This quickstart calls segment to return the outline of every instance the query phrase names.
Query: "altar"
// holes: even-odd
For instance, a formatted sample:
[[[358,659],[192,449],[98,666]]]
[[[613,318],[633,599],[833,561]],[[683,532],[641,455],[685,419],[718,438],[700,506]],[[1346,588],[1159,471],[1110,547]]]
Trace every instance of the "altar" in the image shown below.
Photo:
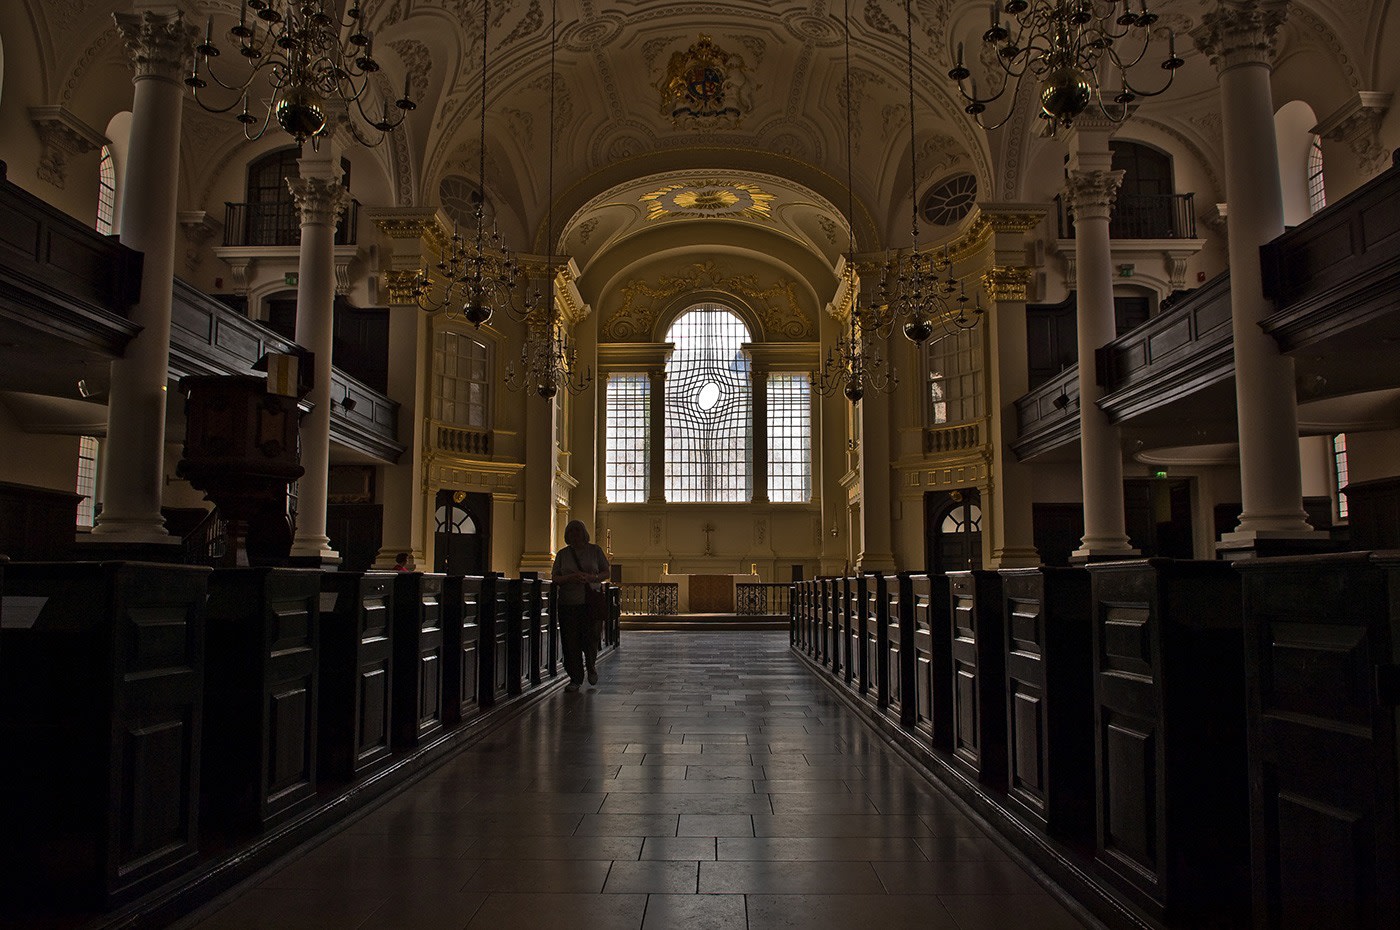
[[[678,608],[680,613],[712,613],[733,614],[736,608],[736,584],[758,584],[761,580],[756,573],[734,574],[676,574],[662,571],[659,582],[676,584],[678,591]]]

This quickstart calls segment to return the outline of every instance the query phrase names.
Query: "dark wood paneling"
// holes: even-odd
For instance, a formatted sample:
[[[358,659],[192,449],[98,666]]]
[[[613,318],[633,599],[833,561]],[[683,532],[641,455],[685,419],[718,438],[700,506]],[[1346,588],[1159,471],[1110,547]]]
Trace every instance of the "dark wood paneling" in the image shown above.
[[[321,572],[314,570],[252,568],[215,570],[210,579],[208,672],[205,703],[207,739],[203,770],[203,811],[220,842],[286,821],[311,805],[315,798],[318,712]]]
[[[1005,790],[1007,753],[1005,667],[1003,636],[1001,579],[995,571],[974,570],[948,573],[952,632],[953,720],[953,756],[955,761],[977,780],[995,789]]]
[[[348,780],[370,774],[385,763],[390,756],[393,612],[393,573],[326,572],[322,574],[321,622],[321,670],[318,744],[320,751],[319,769],[322,778]]]
[[[443,728],[444,721],[442,676],[444,643],[442,598],[445,575],[433,573],[408,572],[395,575],[393,651],[394,658],[391,738],[395,751],[415,749]]]
[[[1250,560],[1236,564],[1243,578],[1247,667],[1254,922],[1256,928],[1390,928],[1400,925],[1400,777],[1395,709],[1400,700],[1400,553],[1391,552]]]
[[[901,726],[912,728],[914,723],[915,693],[914,678],[914,626],[910,577],[906,572],[886,580],[885,616],[886,638],[884,653],[886,692],[886,713]]]
[[[888,608],[887,579],[883,574],[877,572],[862,575],[861,607],[863,624],[860,640],[863,672],[861,692],[878,710],[887,706],[889,691],[888,657]]]
[[[866,620],[865,607],[865,597],[866,575],[845,579],[844,594],[845,607],[843,615],[844,622],[843,649],[845,680],[846,684],[862,694],[868,682],[864,644]]]
[[[203,741],[207,568],[112,563],[8,563],[4,580],[5,610],[0,626],[0,744],[7,748],[0,769],[0,794],[7,802],[0,846],[0,924],[31,906],[112,906],[193,867],[201,835],[198,802]]]
[[[1090,582],[1086,570],[1078,568],[1001,569],[1004,604],[1008,717],[1008,791],[1012,805],[1039,827],[1083,850],[1093,843],[1093,740],[1092,637],[1089,612]]]
[[[482,657],[481,644],[483,609],[490,610],[494,596],[494,576],[460,576],[448,575],[444,583],[444,713],[447,724],[454,724],[475,716],[481,709],[480,681]]]
[[[950,596],[947,575],[911,575],[910,580],[910,610],[913,615],[915,726],[925,734],[933,746],[940,749],[951,749],[953,741],[952,625],[949,612]]]
[[[1239,577],[1228,563],[1155,560],[1091,564],[1097,830],[1097,863],[1112,882],[1150,911],[1185,926],[1202,926],[1207,917],[1235,927],[1247,920],[1248,822],[1244,735],[1244,678]]]
[[[1400,548],[1400,476],[1348,484],[1343,490],[1347,496],[1350,545],[1357,550]]]
[[[65,559],[69,557],[74,546],[77,506],[83,498],[74,492],[40,488],[0,481],[0,553],[13,559],[33,561]]]

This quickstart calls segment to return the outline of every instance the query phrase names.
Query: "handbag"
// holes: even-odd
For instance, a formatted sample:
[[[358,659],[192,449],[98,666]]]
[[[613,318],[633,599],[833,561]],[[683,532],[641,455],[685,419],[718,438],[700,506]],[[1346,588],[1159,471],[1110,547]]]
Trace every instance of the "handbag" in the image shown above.
[[[584,584],[584,593],[585,615],[588,622],[588,630],[595,642],[601,643],[602,635],[608,615],[608,600],[605,588],[595,589],[592,584]],[[571,548],[570,553],[575,563],[576,570],[582,573],[583,569],[576,554]]]

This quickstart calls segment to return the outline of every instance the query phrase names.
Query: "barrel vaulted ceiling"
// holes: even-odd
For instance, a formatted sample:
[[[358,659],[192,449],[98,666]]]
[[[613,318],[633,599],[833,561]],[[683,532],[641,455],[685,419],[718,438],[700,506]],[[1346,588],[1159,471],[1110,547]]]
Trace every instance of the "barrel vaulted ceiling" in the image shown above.
[[[846,245],[847,171],[844,20],[847,0],[734,0],[698,3],[663,0],[556,0],[558,21],[552,215],[549,200],[549,55],[551,0],[491,0],[489,11],[485,189],[498,221],[517,247],[542,254],[550,237],[587,264],[670,223],[687,222],[725,244],[735,223],[761,228],[778,249],[797,248],[833,267]],[[362,0],[388,97],[407,80],[420,104],[404,131],[369,157],[381,160],[389,200],[401,206],[438,206],[444,178],[475,179],[477,173],[482,0]],[[984,0],[914,0],[914,91],[920,190],[959,172],[976,175],[979,199],[1044,198],[1045,192],[1027,188],[1030,165],[1059,163],[1065,144],[1041,138],[1031,99],[1005,128],[984,132],[962,113],[946,73],[958,41],[976,50],[989,13]],[[850,140],[857,249],[871,251],[908,245],[911,180],[904,5],[900,0],[849,0],[852,62]],[[129,107],[130,85],[116,78],[124,63],[110,15],[131,0],[4,0],[7,8],[21,6],[39,45],[30,58],[49,103],[63,104],[101,129],[109,114]],[[1385,53],[1385,37],[1397,31],[1388,4],[1356,0],[1294,2],[1279,57],[1304,63],[1297,96],[1311,95],[1321,116],[1357,91],[1394,84],[1400,56]],[[1175,29],[1188,64],[1169,94],[1143,103],[1129,130],[1194,161],[1197,174],[1218,188],[1201,202],[1220,201],[1222,135],[1214,71],[1187,36],[1212,5],[1193,0],[1160,0],[1161,29]],[[740,116],[722,128],[675,126],[661,93],[670,60],[702,37],[708,36],[741,68]],[[216,184],[255,153],[232,121],[186,105],[182,206],[206,210]],[[728,205],[681,204],[657,214],[645,197],[672,185],[708,184],[743,193],[744,183],[765,195],[763,215]],[[179,1],[193,23],[212,13],[221,35],[237,16],[238,0]],[[925,243],[951,230],[925,230]]]

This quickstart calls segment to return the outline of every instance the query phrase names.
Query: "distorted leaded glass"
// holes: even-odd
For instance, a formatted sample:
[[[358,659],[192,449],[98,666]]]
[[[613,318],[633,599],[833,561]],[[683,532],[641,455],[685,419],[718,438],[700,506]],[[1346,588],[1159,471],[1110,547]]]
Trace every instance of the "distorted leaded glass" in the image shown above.
[[[666,364],[665,399],[665,496],[669,502],[748,502],[752,496],[752,435],[750,363],[742,348],[751,338],[747,328],[737,315],[720,305],[704,304],[683,313],[671,326],[664,340],[676,346]]]

